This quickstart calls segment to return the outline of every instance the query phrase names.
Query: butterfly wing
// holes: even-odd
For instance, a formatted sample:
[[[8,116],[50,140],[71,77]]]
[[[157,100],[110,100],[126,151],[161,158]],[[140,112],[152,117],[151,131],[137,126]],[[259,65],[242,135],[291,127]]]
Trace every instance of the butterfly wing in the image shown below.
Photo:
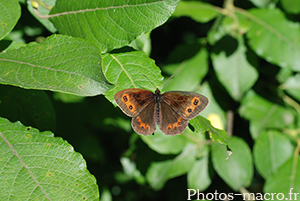
[[[125,89],[115,94],[114,99],[117,104],[122,111],[127,115],[131,117],[140,113],[142,109],[146,107],[150,102],[154,100],[154,95],[152,91],[141,89],[134,88],[130,89]]]
[[[182,133],[186,128],[188,125],[188,120],[182,117],[169,105],[166,102],[162,101],[161,100],[160,107],[160,116],[159,121],[158,123],[161,131],[168,135],[173,135]]]
[[[152,134],[156,129],[155,116],[154,117],[155,109],[155,101],[151,101],[150,103],[143,108],[142,108],[140,112],[133,116],[131,125],[135,132],[139,134],[146,135]]]
[[[191,92],[175,91],[170,91],[172,92],[167,92],[163,94],[161,98],[163,103],[164,102],[168,105],[181,117],[186,120],[194,118],[206,107],[209,101],[206,97],[200,94]]]

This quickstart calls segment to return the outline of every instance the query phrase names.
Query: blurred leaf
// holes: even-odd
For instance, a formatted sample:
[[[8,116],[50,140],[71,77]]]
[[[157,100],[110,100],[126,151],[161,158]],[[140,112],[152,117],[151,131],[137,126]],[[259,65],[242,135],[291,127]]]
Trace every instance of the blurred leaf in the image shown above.
[[[298,0],[282,0],[280,1],[282,6],[285,11],[291,14],[299,14],[300,12],[300,1]]]
[[[21,8],[19,4],[18,0],[13,0],[5,1],[5,0],[0,2],[0,9],[1,7],[0,18],[0,40],[2,39],[10,33],[15,26],[19,19],[21,15]]]
[[[0,173],[0,196],[1,200],[14,200],[18,199],[25,200],[72,200],[76,199],[81,200],[94,200],[99,199],[98,187],[95,179],[88,171],[83,157],[78,153],[74,152],[73,147],[65,141],[60,138],[55,138],[51,132],[45,132],[41,133],[36,129],[24,126],[19,123],[11,123],[5,119],[0,118],[0,167],[2,167]]]
[[[225,146],[218,144],[212,143],[212,162],[214,168],[218,174],[233,190],[238,191],[240,188],[249,186],[252,180],[253,174],[253,165],[251,151],[247,143],[242,139],[235,136],[229,138],[228,143],[233,153],[227,160],[228,155]]]
[[[270,131],[265,131],[261,133],[255,141],[254,148],[254,159],[256,167],[259,173],[266,179],[273,174],[277,172],[278,168],[283,164],[290,158],[291,158],[293,154],[294,148],[289,139],[284,135],[276,131],[268,130]]]
[[[114,94],[123,89],[132,88],[139,88],[148,89],[154,91],[154,87],[160,86],[163,78],[161,75],[160,69],[156,66],[154,60],[150,59],[144,52],[138,51],[134,51],[125,53],[105,54],[103,56],[103,71],[106,77],[109,82],[115,85],[115,88],[109,91],[105,94],[106,98],[111,101],[113,100]],[[143,76],[144,74],[147,78]],[[148,80],[150,78],[151,82]],[[156,86],[153,86],[154,83]]]
[[[8,40],[1,40],[0,43],[0,52],[4,51],[3,52],[10,50],[18,49],[18,48],[26,46],[26,44],[21,42],[14,41]]]
[[[291,76],[284,82],[286,83],[283,83],[282,88],[285,90],[291,95],[299,101],[300,101],[300,74],[295,74],[297,75]]]
[[[184,133],[180,135],[171,136],[163,133],[158,129],[157,129],[153,136],[142,136],[141,134],[140,138],[153,150],[161,154],[177,154],[181,152],[186,145],[187,141],[186,136],[185,138]]]
[[[82,102],[84,99],[85,98],[81,96],[71,95],[73,94],[68,94],[57,92],[56,91],[53,95],[53,98],[59,101],[61,101],[65,103],[75,103]]]
[[[44,91],[32,90],[27,90],[15,87],[10,86],[6,86],[0,85],[0,113],[1,117],[7,118],[11,121],[21,121],[23,124],[33,126],[41,130],[50,130],[54,131],[56,127],[56,121],[55,112],[51,102],[48,96]]]
[[[294,121],[294,117],[292,112],[287,108],[283,106],[274,103],[262,97],[257,94],[252,90],[250,90],[243,99],[241,106],[239,110],[240,115],[249,120],[252,125],[255,126],[255,133],[251,133],[254,140],[258,135],[260,131],[266,128],[286,128]]]
[[[300,194],[300,160],[298,154],[297,154],[296,158],[292,158],[288,160],[285,164],[278,169],[276,173],[266,179],[266,182],[263,189],[263,192],[268,193],[279,193],[283,194],[284,197],[289,198],[292,196],[291,199],[292,201],[293,199],[297,200],[297,193]],[[288,193],[292,192],[292,194]]]
[[[253,22],[251,27],[247,33],[248,38],[250,47],[259,55],[263,58],[267,60],[268,62],[273,63],[283,68],[287,68],[296,71],[300,71],[300,64],[298,60],[300,53],[299,27],[299,23],[295,23],[286,19],[284,15],[280,10],[276,9],[253,9],[250,11]]]
[[[201,87],[198,92],[199,92],[204,95],[209,99],[209,103],[205,109],[201,112],[201,116],[208,118],[211,114],[217,114],[221,118],[223,125],[226,125],[227,121],[226,113],[225,112],[221,107],[214,97],[212,93],[212,90],[209,85],[208,82],[204,82],[201,86]]]
[[[227,90],[227,91],[231,96],[234,100],[240,100],[243,94],[251,88],[258,78],[258,74],[256,70],[253,65],[253,63],[257,63],[257,58],[252,54],[247,54],[247,50],[243,39],[240,35],[236,40],[230,37],[225,37],[218,42],[215,46],[212,56],[212,60],[215,71],[218,79]],[[251,63],[249,62],[247,57],[251,57]]]
[[[100,201],[113,201],[113,199],[110,191],[106,188],[105,187],[101,193]]]
[[[38,4],[38,6],[37,10],[39,14],[45,16],[49,14],[51,9],[55,4],[56,0],[49,0],[37,1],[27,0],[27,7],[31,14],[42,24],[47,28],[50,32],[55,33],[57,30],[54,26],[52,22],[48,19],[43,19],[37,16],[36,15],[33,11],[32,3],[30,2],[34,2]]]
[[[267,7],[274,7],[275,5],[279,0],[271,0],[273,1],[267,0],[249,0],[257,7],[264,7],[262,8]]]
[[[177,90],[188,91],[193,91],[201,82],[201,81],[207,73],[208,71],[208,53],[206,49],[205,48],[201,48],[193,57],[180,63],[172,64],[170,64],[164,67],[164,70],[175,76],[168,80],[164,86],[164,89],[167,91]]]
[[[195,130],[195,132],[199,133],[203,133],[207,130],[210,134],[210,138],[215,142],[220,143],[227,145],[228,136],[225,130],[221,130],[216,128],[211,125],[210,121],[199,115],[199,116],[195,118],[190,120],[190,123],[194,126]]]
[[[122,183],[124,182],[124,183],[129,181],[133,179],[135,179],[135,181],[141,185],[144,185],[145,183],[145,178],[136,167],[136,164],[126,157],[122,157],[120,160],[121,163],[123,168],[123,172],[117,172],[115,175],[116,180],[117,180]]]
[[[174,13],[173,12],[173,16],[177,17],[186,16],[190,17],[194,20],[201,23],[205,23],[212,20],[213,19],[217,16],[219,12],[217,10],[212,4],[205,3],[198,1],[180,1]]]
[[[81,39],[60,35],[53,35],[39,44],[34,42],[15,50],[5,52],[0,54],[0,83],[13,85],[29,89],[38,89],[62,92],[82,96],[92,96],[104,93],[110,87],[101,73],[101,61],[99,49],[93,45]]]
[[[146,174],[146,179],[153,189],[158,190],[164,187],[165,183],[170,179],[184,174],[187,173],[195,161],[196,147],[195,145],[188,145],[183,151],[183,152],[172,160],[168,160],[160,162],[152,162]]]
[[[151,48],[152,48],[151,44],[151,40],[150,33],[146,33],[146,34],[141,35],[136,38],[135,40],[131,42],[128,46],[132,47],[136,50],[142,51],[146,53],[147,56],[150,56],[151,52]]]
[[[89,1],[65,0],[57,1],[50,13],[51,18],[50,19],[54,24],[60,33],[83,38],[96,43],[100,48],[103,53],[114,49],[128,45],[131,42],[138,36],[144,33],[148,32],[166,22],[174,11],[179,1],[180,0],[167,0],[163,1],[157,0],[149,0],[129,1],[125,0],[113,1],[103,1],[93,0]]]
[[[199,189],[200,193],[201,192],[207,189],[211,183],[212,182],[210,177],[209,174],[209,164],[208,149],[206,153],[206,155],[197,160],[196,161],[193,165],[189,171],[187,175],[188,187],[188,188],[193,189]]]
[[[294,73],[292,70],[284,68],[281,68],[276,76],[276,81],[277,79],[279,83],[285,82],[288,78],[289,80],[289,76],[290,78]]]

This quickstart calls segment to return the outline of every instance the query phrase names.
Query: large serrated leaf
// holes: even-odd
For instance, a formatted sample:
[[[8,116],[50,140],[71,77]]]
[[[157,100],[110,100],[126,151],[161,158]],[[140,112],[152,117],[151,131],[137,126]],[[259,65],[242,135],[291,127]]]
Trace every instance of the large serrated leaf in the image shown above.
[[[129,1],[125,0],[113,1],[107,1],[91,0],[87,1],[67,0],[59,0],[50,12],[50,18],[60,33],[81,37],[94,42],[100,47],[102,52],[105,52],[127,45],[138,36],[151,30],[164,23],[171,15],[174,11],[179,1],[180,0],[147,0]]]
[[[0,1],[0,40],[4,38],[5,36],[9,34],[16,24],[21,14],[21,8],[18,2],[18,0],[10,0],[8,1]]]
[[[254,9],[249,12],[254,16],[250,16],[253,22],[251,27],[247,33],[247,36],[249,40],[249,44],[254,51],[259,55],[268,61],[277,65],[283,68],[287,68],[296,71],[300,71],[300,64],[299,60],[300,50],[300,34],[299,23],[292,22],[287,20],[284,15],[280,10],[274,9]]]
[[[95,178],[88,172],[85,161],[79,153],[74,152],[73,147],[65,141],[60,138],[55,138],[52,133],[48,132],[41,133],[36,129],[24,126],[19,123],[12,123],[0,117],[0,200],[99,200],[99,193]]]
[[[60,35],[53,35],[41,43],[31,43],[24,47],[10,51],[5,52],[0,54],[0,83],[13,85],[29,89],[39,89],[63,92],[81,96],[91,96],[101,94],[108,90],[109,86],[101,72],[101,58],[99,49],[94,45],[81,39]]]
[[[103,71],[106,77],[109,82],[117,86],[105,94],[107,98],[111,101],[113,100],[114,94],[123,89],[130,88],[139,88],[150,89],[154,90],[153,83],[157,86],[161,85],[162,79],[161,72],[159,68],[155,64],[154,60],[150,59],[144,52],[138,51],[134,51],[125,53],[105,54],[103,56]]]

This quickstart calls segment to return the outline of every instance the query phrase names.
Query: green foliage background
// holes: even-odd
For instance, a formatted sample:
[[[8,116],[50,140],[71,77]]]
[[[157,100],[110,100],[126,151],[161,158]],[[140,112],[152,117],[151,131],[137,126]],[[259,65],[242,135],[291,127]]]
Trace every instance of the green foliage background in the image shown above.
[[[41,0],[0,0],[0,176],[0,200],[129,200],[185,200],[189,199],[187,189],[197,189],[205,195],[218,191],[221,200],[229,193],[275,193],[289,198],[289,192],[300,193],[300,118],[300,65],[299,61],[300,49],[300,4],[299,0],[199,1],[159,0],[115,1]],[[190,127],[182,135],[166,136],[158,130],[152,136],[140,136],[133,132],[128,118],[116,107],[113,98],[114,94],[122,89],[136,87],[154,91],[156,85],[163,91],[178,90],[199,92],[209,98],[210,103],[200,116],[190,121]],[[242,196],[235,196],[238,201]]]

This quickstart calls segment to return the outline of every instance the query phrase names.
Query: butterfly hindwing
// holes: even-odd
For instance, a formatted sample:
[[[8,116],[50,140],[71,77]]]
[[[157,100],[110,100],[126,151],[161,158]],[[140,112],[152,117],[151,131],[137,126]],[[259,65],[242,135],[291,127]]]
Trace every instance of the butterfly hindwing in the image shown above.
[[[172,92],[167,92],[162,95],[162,102],[164,102],[176,111],[182,118],[187,120],[190,119],[194,118],[206,107],[208,103],[208,99],[204,96],[197,93],[190,92],[176,91],[170,91]]]
[[[133,116],[131,126],[132,124],[132,127],[136,133],[144,135],[149,135],[153,133],[156,129],[156,125],[154,113],[155,102],[153,101],[148,104],[148,105],[143,108],[142,108],[140,112]]]
[[[131,117],[137,114],[138,113],[154,99],[154,95],[151,91],[143,89],[131,88],[133,89],[126,89],[119,92],[115,94],[114,99],[117,104],[125,114]]]
[[[182,117],[172,108],[166,103],[163,100],[160,104],[160,111],[159,126],[161,131],[168,135],[173,135],[182,133],[186,128],[188,125],[188,120],[187,120]]]

